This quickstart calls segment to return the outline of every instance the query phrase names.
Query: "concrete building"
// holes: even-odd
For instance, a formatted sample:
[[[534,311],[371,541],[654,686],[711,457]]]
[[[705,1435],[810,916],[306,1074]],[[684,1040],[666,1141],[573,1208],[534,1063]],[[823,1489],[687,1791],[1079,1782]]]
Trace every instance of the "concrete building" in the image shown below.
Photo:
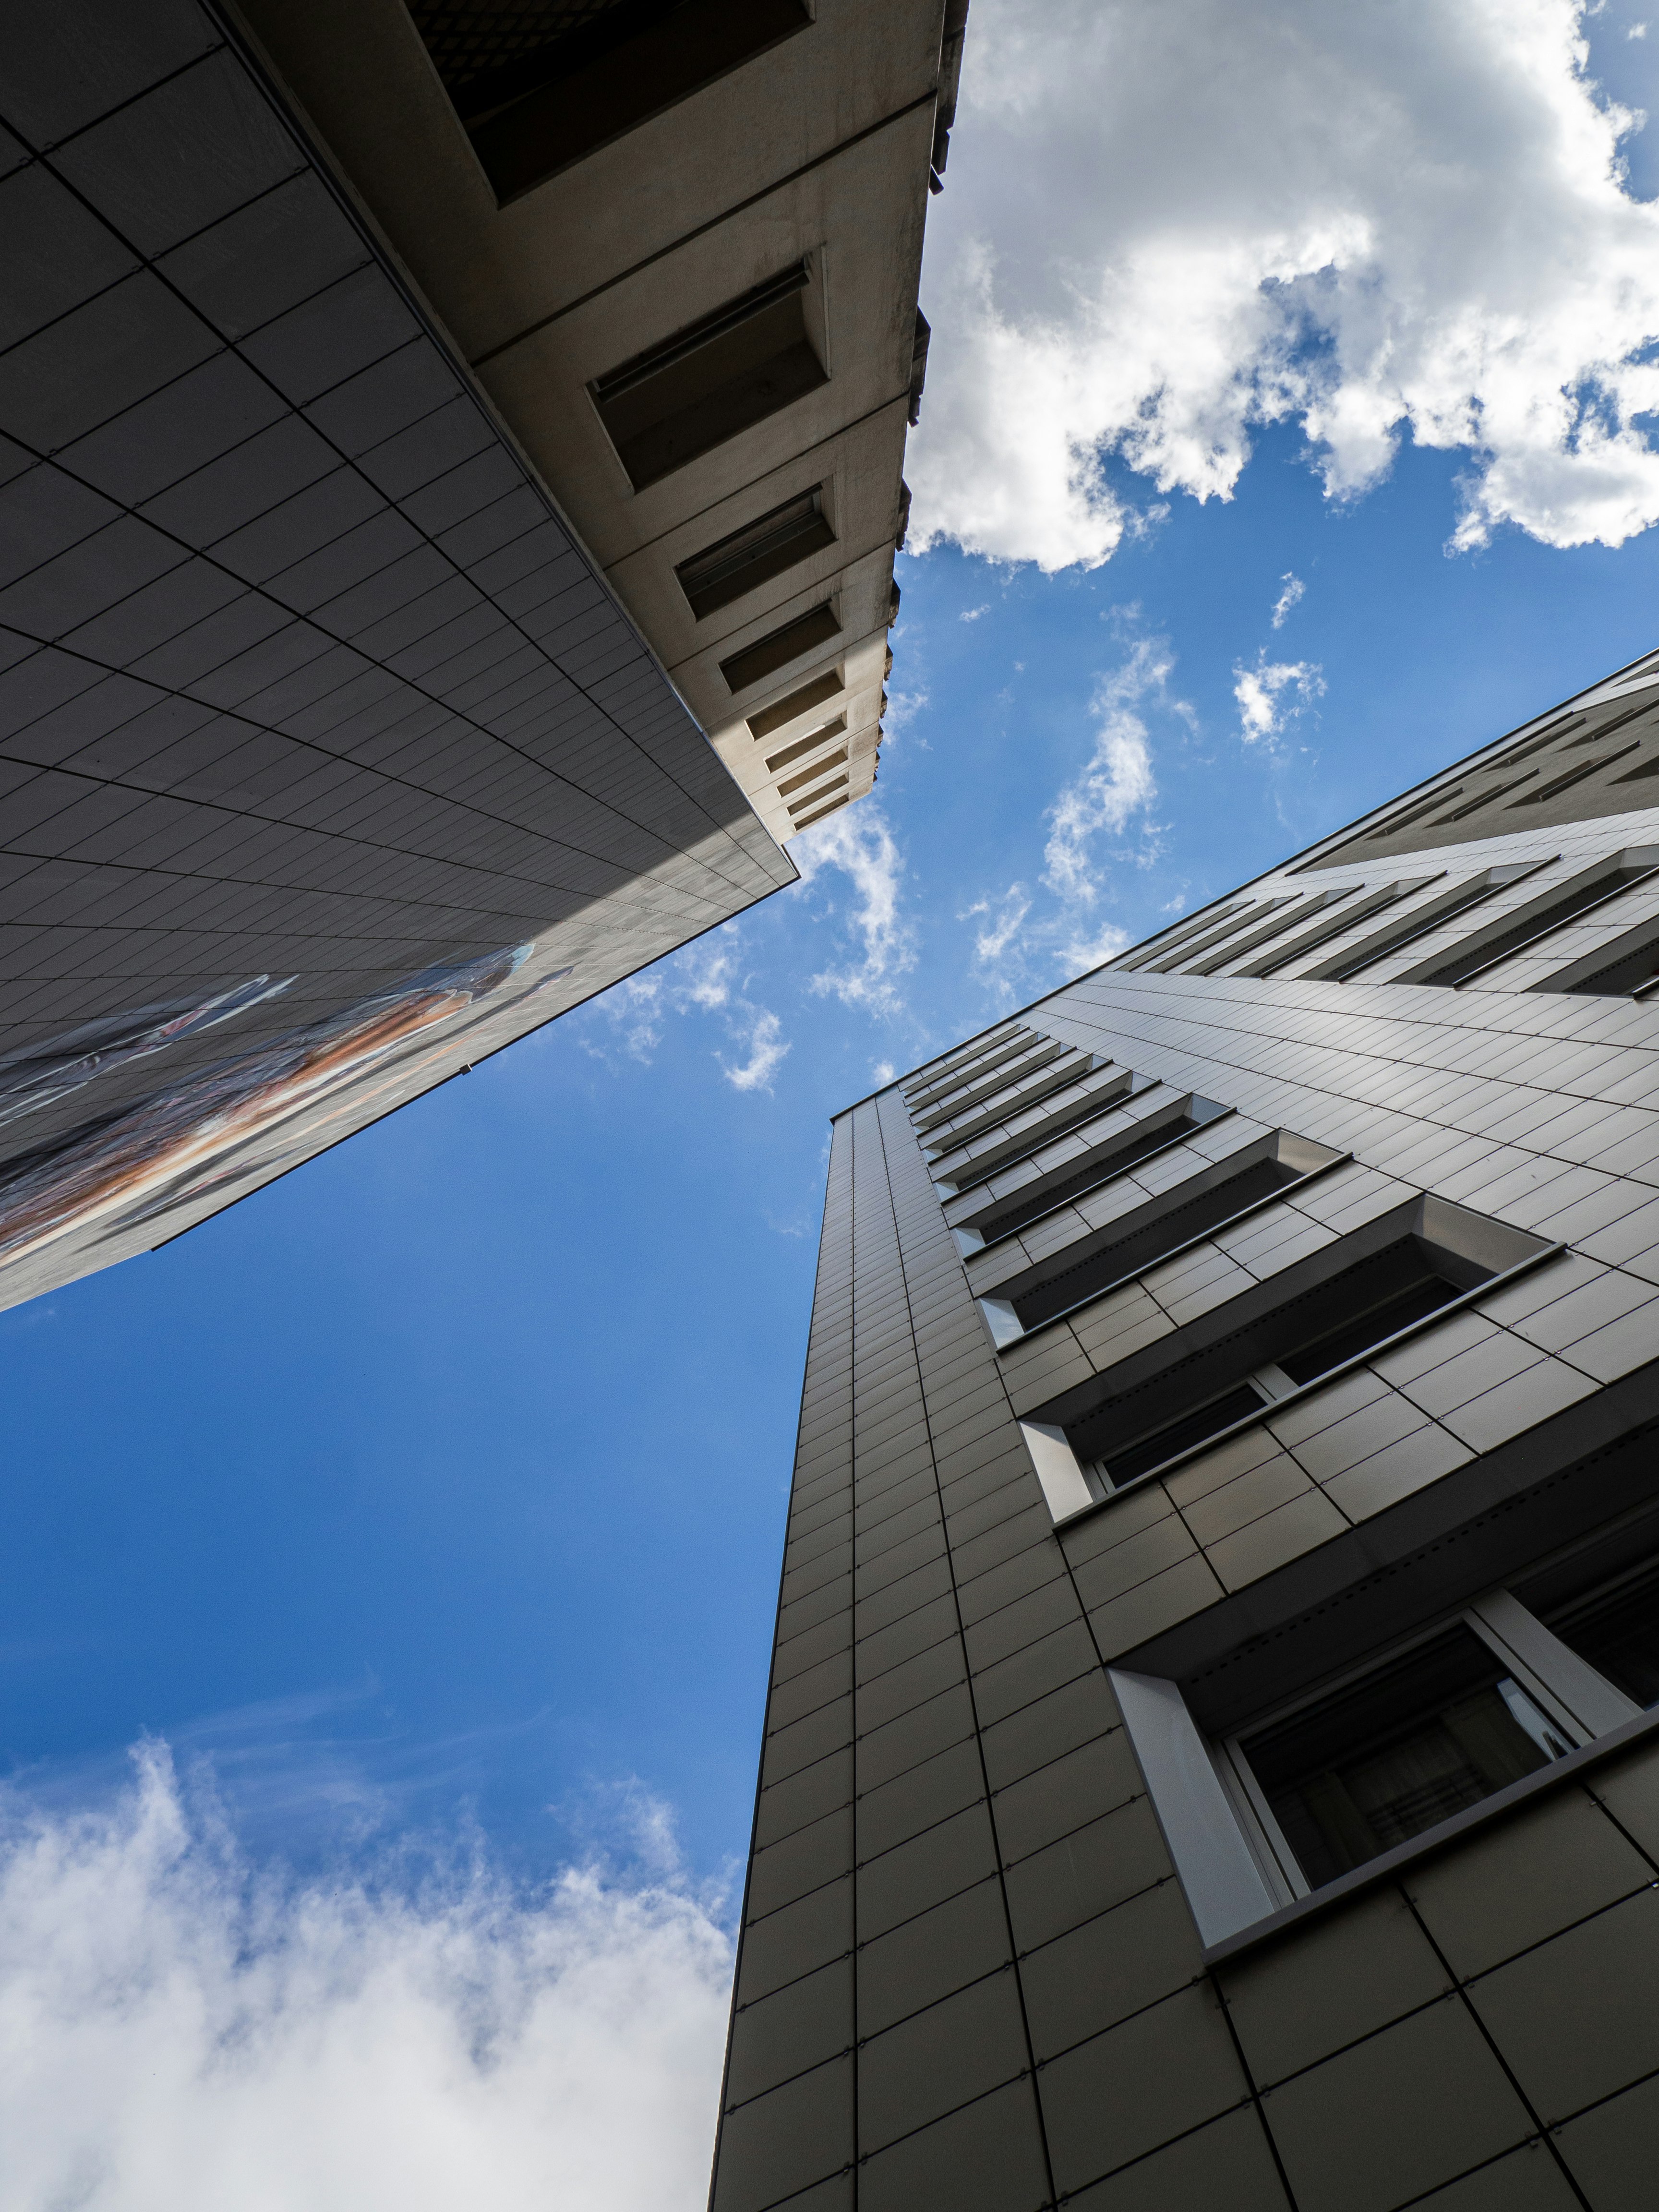
[[[1659,657],[1655,655],[844,1113],[836,1125],[714,2188],[714,2212],[1029,2212],[1061,2203],[1096,2212],[1650,2211],[1659,2159]]]
[[[453,9],[394,0],[64,2],[8,21],[0,88],[0,1304],[152,1246],[793,879],[780,842],[869,789],[876,768],[904,441],[926,358],[915,293],[927,193],[945,161],[962,25],[943,0],[571,0]]]

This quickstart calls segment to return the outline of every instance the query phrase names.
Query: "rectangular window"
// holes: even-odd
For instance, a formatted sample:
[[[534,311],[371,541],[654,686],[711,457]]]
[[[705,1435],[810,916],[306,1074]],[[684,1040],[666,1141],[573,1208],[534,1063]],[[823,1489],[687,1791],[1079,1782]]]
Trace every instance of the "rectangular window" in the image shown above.
[[[834,793],[846,789],[850,782],[848,775],[843,774],[788,805],[788,810],[792,817],[805,816]]]
[[[1302,932],[1287,944],[1280,944],[1237,971],[1241,975],[1264,977],[1279,971],[1334,937],[1352,931],[1358,922],[1422,890],[1437,878],[1427,877],[1388,884],[1363,896],[1352,906],[1343,905],[1339,911],[1325,915],[1310,928]]]
[[[850,793],[835,799],[832,802],[809,814],[804,814],[793,822],[791,835],[810,826],[850,802]]]
[[[806,308],[811,272],[805,260],[597,379],[589,387],[594,404],[635,489],[641,490],[790,404],[829,380],[807,327]]]
[[[1224,919],[1248,916],[1249,905],[1237,902],[1233,906],[1208,910],[1157,935],[1149,945],[1143,945],[1111,964],[1117,970],[1132,971],[1146,966],[1178,945],[1183,945]]]
[[[827,671],[799,686],[782,698],[745,719],[752,737],[758,742],[814,708],[838,696],[844,689],[844,676],[840,670]]]
[[[932,1166],[951,1158],[979,1137],[1015,1116],[1024,1115],[1053,1094],[1073,1087],[1097,1068],[1110,1064],[1067,1045],[1060,1046],[1065,1060],[1047,1074],[1035,1068],[1030,1087],[1022,1094],[998,1101],[932,1144],[924,1140],[924,1156]],[[945,1175],[955,1190],[967,1187],[963,1178],[978,1182],[993,1170],[990,1162],[1024,1153],[1067,1125],[1065,1116],[1083,1120],[1100,1109],[1094,1098],[1078,1101],[1036,1130],[1029,1128],[989,1151],[963,1161],[958,1168],[946,1168]]]
[[[1109,1493],[1267,1412],[1271,1406],[1387,1340],[1461,1297],[1472,1285],[1451,1273],[1444,1255],[1417,1237],[1405,1237],[1295,1298],[1224,1342],[1168,1367],[1127,1392],[1106,1399],[1066,1432],[1079,1462],[1093,1468]]]
[[[1023,1028],[1001,1036],[970,1057],[957,1061],[944,1076],[937,1076],[906,1093],[906,1103],[913,1117],[926,1113],[951,1092],[1012,1060],[1024,1056],[1050,1040],[1039,1032]]]
[[[1182,945],[1179,950],[1148,963],[1146,972],[1159,974],[1170,972],[1184,962],[1203,954],[1253,921],[1256,921],[1291,903],[1296,894],[1286,894],[1268,902],[1254,903],[1233,912],[1220,926]]]
[[[807,653],[841,636],[841,623],[832,606],[827,602],[806,612],[719,664],[728,689],[734,695],[755,685]]]
[[[699,622],[836,542],[823,508],[823,486],[816,486],[678,564],[674,572],[693,614]]]
[[[831,769],[845,766],[848,759],[847,750],[843,747],[813,763],[805,769],[778,784],[779,795],[786,797],[825,775]]]
[[[1202,976],[1215,973],[1231,961],[1282,935],[1284,932],[1336,903],[1351,898],[1358,885],[1331,891],[1305,895],[1289,902],[1273,902],[1272,905],[1283,908],[1263,926],[1204,957],[1193,959],[1192,964],[1177,963],[1186,974]]]
[[[1043,1430],[1073,1468],[1061,1517],[1085,1510],[1085,1495],[1102,1504],[1132,1484],[1169,1469],[1371,1357],[1382,1347],[1560,1248],[1426,1194],[1394,1209],[1120,1359],[1024,1418]]]
[[[1462,880],[1432,899],[1395,917],[1378,931],[1308,971],[1304,980],[1347,981],[1493,895],[1498,889],[1550,862],[1543,860],[1486,871]]]
[[[1239,1748],[1309,1887],[1317,1888],[1575,1750],[1576,1742],[1468,1625],[1461,1624],[1285,1720],[1239,1739]]]
[[[914,1103],[922,1093],[939,1089],[947,1078],[993,1052],[1019,1042],[1022,1039],[1037,1034],[1016,1021],[996,1026],[956,1051],[927,1065],[913,1080],[902,1086],[905,1097]]]
[[[411,14],[500,204],[504,204],[811,24],[803,0],[549,0],[511,9],[481,4],[456,8],[432,0],[411,0]]]
[[[1595,774],[1625,758],[1638,749],[1637,742],[1632,742],[1608,755],[1584,761],[1510,804],[1512,808],[1543,804]]]
[[[1659,848],[1631,848],[1596,865],[1466,939],[1453,953],[1433,956],[1428,962],[1393,979],[1396,982],[1455,988],[1471,982],[1517,952],[1547,938],[1568,922],[1604,903],[1659,871]]]
[[[978,1301],[999,1348],[1108,1291],[1329,1170],[1347,1157],[1280,1130],[1258,1140],[1000,1284]]]
[[[1190,1093],[1157,1109],[1126,1130],[1121,1128],[1089,1148],[956,1223],[955,1233],[959,1248],[969,1254],[1012,1234],[1057,1208],[1103,1187],[1133,1166],[1182,1141],[1199,1127],[1224,1116],[1231,1109]],[[1137,1086],[1132,1072],[1127,1071],[1079,1109],[1069,1109],[1058,1127],[1049,1123],[1032,1134],[1026,1151],[1037,1152],[1078,1121],[1103,1115],[1133,1090],[1154,1087],[1144,1083]],[[1011,1146],[987,1168],[985,1179],[1024,1156]],[[958,1192],[974,1187],[964,1176],[957,1184]]]
[[[765,764],[769,772],[775,775],[817,746],[846,732],[845,716],[837,716],[834,720],[781,750],[778,753],[767,757]]]
[[[1532,988],[1540,990],[1591,995],[1604,995],[1644,999],[1659,988],[1659,922],[1651,919]]]
[[[991,1067],[965,1071],[959,1080],[925,1103],[918,1102],[910,1108],[918,1135],[924,1138],[975,1105],[988,1100],[1061,1057],[1074,1053],[1075,1048],[1060,1040],[1035,1036],[1022,1053],[1012,1054]]]

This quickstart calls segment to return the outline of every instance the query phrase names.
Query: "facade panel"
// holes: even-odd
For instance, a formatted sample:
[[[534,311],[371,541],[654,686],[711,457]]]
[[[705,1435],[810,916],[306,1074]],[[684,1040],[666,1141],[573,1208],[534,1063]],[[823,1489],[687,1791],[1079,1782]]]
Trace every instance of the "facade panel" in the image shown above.
[[[836,1737],[799,1879],[827,1901],[855,2090],[816,2172],[726,2164],[732,2124],[777,2090],[728,2082],[713,2203],[874,2203],[1182,2209],[1213,2201],[1314,2212],[1573,2204],[1627,2212],[1650,2201],[1656,2130],[1650,1923],[1659,1864],[1659,1023],[1637,945],[1659,902],[1646,870],[1659,819],[1553,762],[1577,736],[1647,744],[1640,667],[1527,726],[1436,782],[1480,800],[1455,839],[1439,835],[1449,800],[1398,802],[837,1119],[810,1370],[836,1375],[836,1472],[803,1435],[788,1558],[823,1559],[827,1673],[790,1666],[797,1604],[787,1569],[741,1970],[768,1922],[769,1814],[809,1711]],[[1514,812],[1486,764],[1525,752],[1553,791]],[[801,2079],[833,2062],[783,2033]]]

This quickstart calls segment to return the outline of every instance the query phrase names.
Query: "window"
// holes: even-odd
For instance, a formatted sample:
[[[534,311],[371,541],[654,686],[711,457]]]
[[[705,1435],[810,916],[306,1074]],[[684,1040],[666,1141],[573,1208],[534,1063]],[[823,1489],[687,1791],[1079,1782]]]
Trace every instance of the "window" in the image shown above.
[[[913,1103],[924,1093],[938,1090],[950,1076],[989,1054],[1018,1043],[1024,1038],[1037,1034],[1018,1023],[1001,1024],[952,1053],[930,1063],[903,1087],[904,1096]]]
[[[1401,982],[1455,988],[1471,982],[1516,953],[1544,939],[1567,922],[1619,896],[1624,890],[1659,872],[1659,848],[1635,848],[1598,864],[1475,933],[1449,956],[1443,953],[1392,980]]]
[[[1032,1050],[1046,1040],[1040,1032],[1021,1028],[1011,1032],[1001,1032],[972,1054],[943,1064],[946,1073],[934,1075],[906,1092],[907,1103],[913,1115],[925,1112],[950,1091],[1006,1062]]]
[[[1582,994],[1646,998],[1659,984],[1659,922],[1651,919],[1533,987],[1536,989]]]
[[[595,380],[590,387],[594,404],[635,489],[641,490],[828,382],[827,374],[808,326],[807,308],[814,294],[809,264],[804,260]]]
[[[836,542],[823,510],[822,485],[783,503],[676,566],[674,572],[696,619],[701,621]]]
[[[827,602],[806,612],[720,663],[721,673],[732,694],[747,690],[811,650],[841,635],[841,623],[832,606]]]
[[[1328,907],[1351,898],[1358,886],[1352,886],[1304,896],[1291,902],[1265,925],[1183,969],[1184,973],[1197,975],[1210,975],[1244,953],[1249,952]],[[1273,902],[1274,906],[1283,906],[1283,902]]]
[[[1427,1194],[1390,1211],[1125,1356],[1021,1419],[1056,1522],[1097,1509],[1133,1484],[1164,1473],[1322,1385],[1393,1341],[1561,1248]]]
[[[778,784],[779,796],[787,797],[824,775],[831,769],[846,766],[848,756],[844,746],[813,763],[805,769]]]
[[[842,774],[787,805],[792,817],[797,817],[796,827],[805,826],[806,821],[817,817],[809,811],[819,806],[820,803],[835,793],[845,790],[850,782],[847,773]]]
[[[1382,929],[1340,951],[1326,963],[1310,969],[1304,980],[1346,981],[1405,947],[1458,915],[1486,899],[1497,890],[1550,863],[1535,861],[1484,871],[1474,877],[1463,878],[1444,892],[1395,918]]]
[[[1182,1884],[1206,1944],[1216,1945],[1392,1853],[1426,1842],[1490,1800],[1642,1718],[1642,1708],[1506,1589],[1496,1589],[1376,1657],[1229,1731],[1206,1735],[1178,1681],[1115,1668],[1108,1671]]]
[[[1245,1147],[1005,1281],[978,1301],[999,1349],[1176,1254],[1336,1165],[1346,1157],[1280,1130]]]
[[[819,745],[846,732],[845,715],[840,716],[781,749],[778,753],[767,757],[765,764],[769,773],[776,774]]]
[[[818,807],[812,812],[801,814],[792,824],[791,836],[811,825],[850,802],[851,795],[849,792],[834,799],[830,804]]]
[[[437,0],[411,0],[410,12],[500,203],[505,203],[808,25],[811,19],[800,0],[544,0],[524,7],[448,6]]]
[[[1659,1561],[1650,1561],[1604,1589],[1548,1616],[1548,1624],[1557,1636],[1644,1711],[1659,1706]]]
[[[1573,1738],[1512,1675],[1508,1662],[1462,1623],[1344,1689],[1237,1741],[1237,1747],[1306,1883],[1315,1888],[1407,1841],[1577,1747]]]
[[[1303,1293],[1218,1346],[1182,1361],[1118,1395],[1108,1397],[1068,1430],[1068,1439],[1080,1463],[1096,1473],[1107,1495],[1233,1428],[1423,1321],[1488,1279],[1481,1272],[1473,1285],[1449,1255],[1417,1237],[1405,1237]]]
[[[1146,963],[1149,973],[1167,973],[1190,958],[1199,957],[1255,920],[1258,921],[1291,903],[1297,895],[1287,894],[1270,901],[1234,910],[1220,926],[1182,945],[1179,950]],[[1243,950],[1242,944],[1233,949]]]
[[[924,1156],[931,1164],[947,1160],[982,1135],[1010,1119],[1024,1114],[1056,1092],[1071,1089],[1095,1071],[1111,1063],[1061,1044],[1062,1060],[1047,1073],[1042,1060],[1033,1068],[1028,1087],[1006,1098],[999,1098],[972,1118],[924,1147]],[[946,1170],[950,1181],[937,1187],[951,1194],[985,1178],[1012,1158],[1021,1156],[1072,1123],[1100,1110],[1098,1100],[1091,1095],[1060,1109],[1037,1128],[1029,1128]]]
[[[1000,1091],[1025,1079],[1042,1067],[1075,1050],[1062,1041],[1034,1036],[1021,1052],[1006,1056],[992,1066],[965,1071],[959,1080],[927,1102],[915,1102],[910,1110],[919,1136],[927,1136],[975,1105],[995,1097]]]
[[[1152,961],[1216,925],[1218,921],[1237,917],[1242,921],[1251,909],[1247,905],[1239,903],[1218,909],[1212,908],[1159,934],[1147,945],[1140,946],[1111,964],[1116,969],[1130,971],[1149,965]]]
[[[1637,743],[1633,741],[1609,755],[1593,758],[1578,764],[1510,804],[1513,808],[1544,803],[1602,769],[1613,764],[1638,749]]]
[[[1299,933],[1287,944],[1282,943],[1235,972],[1243,975],[1264,977],[1278,971],[1336,935],[1350,931],[1360,921],[1424,889],[1438,878],[1426,877],[1388,884],[1362,897],[1352,906],[1343,905],[1339,912],[1324,915],[1314,927]]]
[[[1182,1141],[1200,1127],[1231,1110],[1190,1093],[1156,1110],[1126,1130],[1121,1128],[1092,1146],[954,1224],[958,1248],[969,1254],[1030,1224],[1045,1214],[1099,1188],[1134,1164]],[[1106,1090],[1091,1097],[1080,1109],[1071,1109],[1024,1140],[1029,1152],[1038,1151],[1077,1121],[1102,1114],[1136,1087],[1133,1072],[1127,1071]],[[982,1176],[960,1176],[955,1188],[961,1193],[1023,1157],[1013,1146],[1004,1148]]]
[[[842,671],[836,670],[823,672],[805,683],[778,701],[747,718],[748,726],[754,739],[762,740],[812,709],[840,696],[845,685]]]

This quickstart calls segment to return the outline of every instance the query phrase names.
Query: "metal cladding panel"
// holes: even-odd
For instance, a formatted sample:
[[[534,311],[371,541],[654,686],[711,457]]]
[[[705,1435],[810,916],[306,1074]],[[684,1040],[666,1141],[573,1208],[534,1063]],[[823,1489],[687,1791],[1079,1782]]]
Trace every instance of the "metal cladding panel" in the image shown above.
[[[926,1125],[951,1079],[921,1071],[836,1121],[713,2201],[716,2212],[798,2205],[1173,2212],[1213,2200],[1264,2212],[1644,2205],[1659,2142],[1650,1987],[1659,1940],[1659,1736],[1644,1732],[1345,1890],[1206,1950],[1107,1669],[1169,1677],[1218,1736],[1304,1683],[1329,1680],[1610,1530],[1648,1525],[1659,1380],[1659,1005],[1538,988],[1567,955],[1557,945],[1470,989],[1310,977],[1100,969],[1026,1012],[1022,1027],[1135,1074],[1085,1124],[1029,1104],[959,1057],[990,1179],[952,1196]],[[1339,1244],[1457,1220],[1517,1271],[1233,1437],[1056,1525],[1020,1419],[1042,1420],[1185,1330],[1220,1334],[1285,1283],[1318,1282]],[[1097,1297],[1012,1337],[980,1303],[1095,1241],[1246,1149],[1285,1142],[1325,1164]],[[1498,910],[1540,896],[1533,870],[1569,877],[1659,832],[1628,813],[1472,843],[1447,865],[1494,870]],[[1570,926],[1579,966],[1659,904],[1645,881]],[[1224,1108],[1162,1147],[1117,1140],[1189,1097]],[[1028,1190],[1008,1236],[951,1232]],[[1493,921],[1480,906],[1449,917],[1429,951]],[[1097,1183],[1078,1164],[1120,1153],[1131,1164]]]
[[[0,1290],[8,1304],[159,1242],[793,878],[783,858],[438,334],[248,55],[208,7],[71,0],[9,24],[0,89]]]

